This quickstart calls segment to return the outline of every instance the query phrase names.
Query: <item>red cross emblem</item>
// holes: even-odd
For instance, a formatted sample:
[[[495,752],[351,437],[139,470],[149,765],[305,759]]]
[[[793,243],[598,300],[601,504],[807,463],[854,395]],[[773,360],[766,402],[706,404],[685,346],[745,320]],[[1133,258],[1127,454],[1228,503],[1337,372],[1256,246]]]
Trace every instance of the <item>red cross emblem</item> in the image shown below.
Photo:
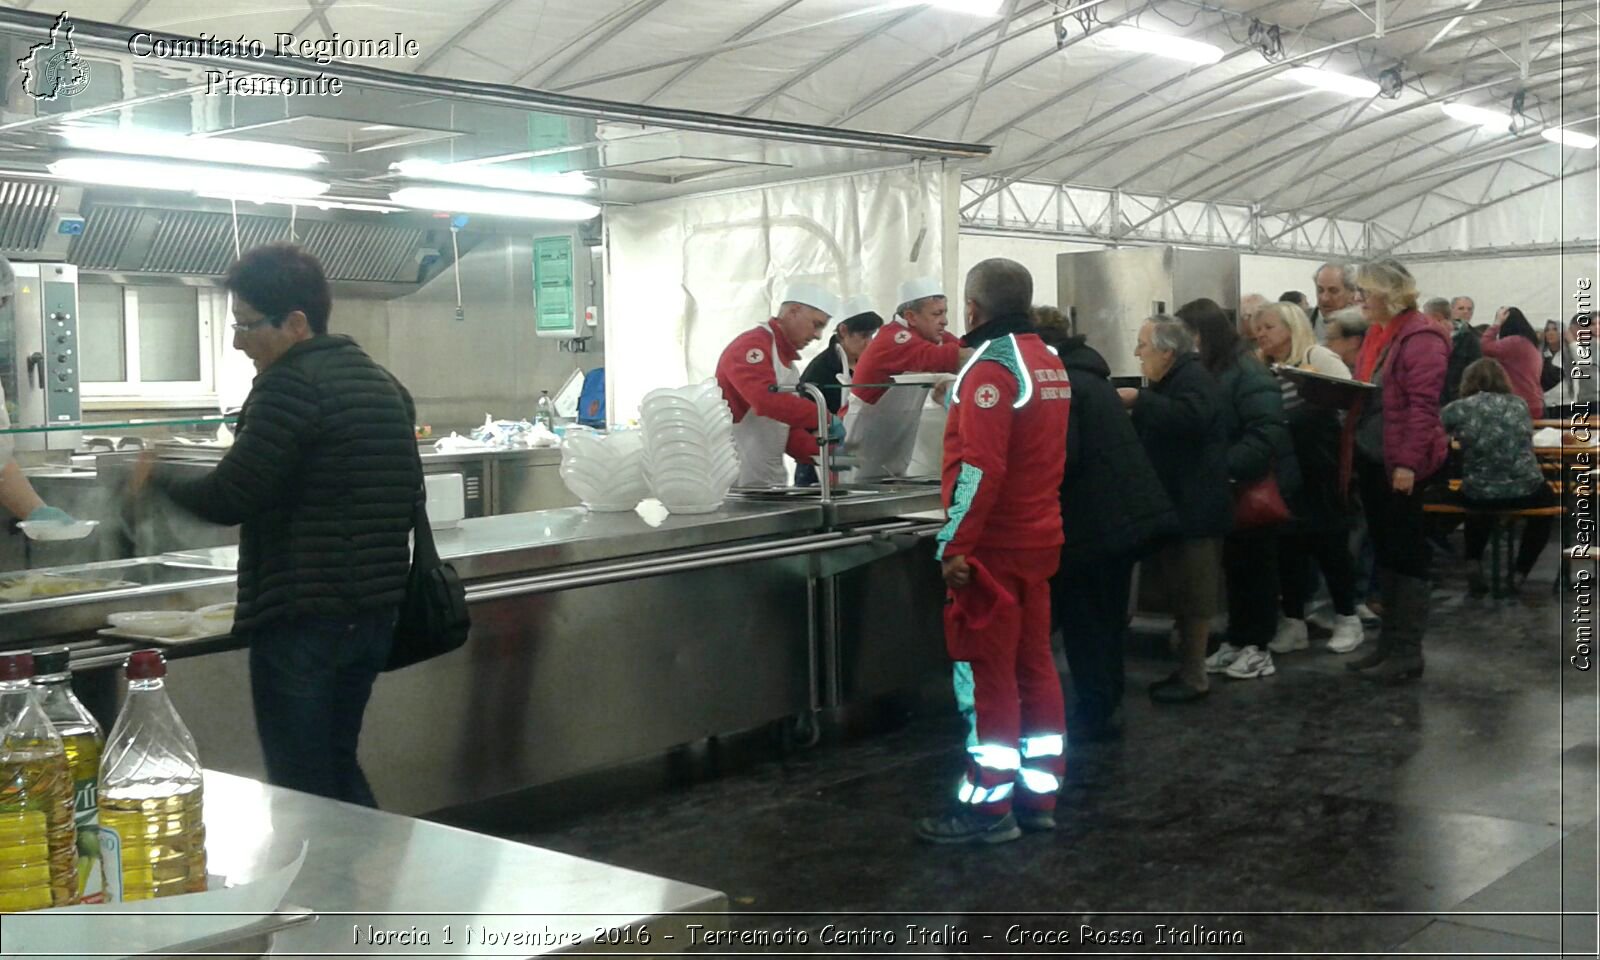
[[[764,361],[764,352],[758,348],[754,348],[749,350],[746,356],[747,363],[756,364]]]
[[[975,403],[981,408],[988,409],[993,407],[1000,401],[1000,393],[997,387],[991,384],[983,384],[976,389],[974,396]]]

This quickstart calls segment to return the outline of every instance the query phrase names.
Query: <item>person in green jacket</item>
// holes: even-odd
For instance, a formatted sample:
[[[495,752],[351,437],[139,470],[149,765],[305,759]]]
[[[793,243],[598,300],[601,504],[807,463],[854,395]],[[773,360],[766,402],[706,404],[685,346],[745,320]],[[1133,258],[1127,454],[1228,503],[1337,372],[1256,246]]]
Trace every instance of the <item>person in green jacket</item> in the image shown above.
[[[1228,476],[1236,496],[1239,491],[1272,475],[1291,509],[1299,486],[1299,473],[1283,410],[1282,391],[1275,377],[1254,355],[1250,345],[1240,337],[1229,315],[1214,301],[1202,298],[1179,307],[1176,316],[1195,334],[1204,366],[1216,378],[1225,399],[1221,415],[1229,441],[1227,456]],[[1278,529],[1235,530],[1224,540],[1223,559],[1229,619],[1227,638],[1207,660],[1207,671],[1243,680],[1273,675],[1276,671],[1268,645],[1276,634],[1279,608]]]

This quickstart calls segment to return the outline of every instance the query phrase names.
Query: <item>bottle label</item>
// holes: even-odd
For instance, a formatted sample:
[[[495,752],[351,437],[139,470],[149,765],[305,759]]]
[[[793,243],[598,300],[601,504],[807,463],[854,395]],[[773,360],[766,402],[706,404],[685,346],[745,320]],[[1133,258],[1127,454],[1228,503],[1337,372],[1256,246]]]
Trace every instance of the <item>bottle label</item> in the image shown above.
[[[121,843],[120,835],[113,829],[105,827],[98,827],[98,842],[103,881],[103,902],[121,902],[123,898]]]
[[[105,901],[100,832],[98,828],[97,777],[90,777],[75,781],[75,820],[77,832],[79,899],[80,903],[100,903]]]

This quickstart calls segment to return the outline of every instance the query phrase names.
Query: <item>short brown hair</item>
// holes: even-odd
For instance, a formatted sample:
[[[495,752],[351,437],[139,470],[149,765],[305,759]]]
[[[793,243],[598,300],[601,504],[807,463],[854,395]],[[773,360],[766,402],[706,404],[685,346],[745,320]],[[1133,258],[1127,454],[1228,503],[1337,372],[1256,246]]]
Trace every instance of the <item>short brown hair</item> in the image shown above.
[[[331,290],[320,261],[302,248],[289,242],[275,242],[249,249],[230,266],[222,281],[224,288],[267,317],[274,326],[281,326],[288,313],[299,311],[305,315],[311,332],[316,335],[326,334],[331,310]]]
[[[1469,364],[1463,374],[1459,396],[1465,398],[1481,392],[1504,394],[1509,394],[1513,391],[1504,368],[1498,360],[1486,357]]]

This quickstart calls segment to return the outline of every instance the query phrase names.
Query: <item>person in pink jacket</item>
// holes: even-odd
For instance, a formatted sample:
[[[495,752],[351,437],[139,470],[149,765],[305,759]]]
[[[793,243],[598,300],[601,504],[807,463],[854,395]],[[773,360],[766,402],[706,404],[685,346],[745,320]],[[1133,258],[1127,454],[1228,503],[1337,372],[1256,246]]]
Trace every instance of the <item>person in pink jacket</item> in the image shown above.
[[[1416,282],[1400,262],[1385,258],[1362,265],[1356,275],[1363,316],[1372,324],[1357,362],[1356,378],[1381,388],[1360,398],[1347,419],[1340,461],[1353,465],[1373,545],[1385,607],[1383,627],[1371,652],[1346,666],[1371,678],[1398,684],[1420,678],[1423,672],[1422,643],[1429,615],[1431,554],[1424,522],[1422,490],[1444,464],[1449,447],[1439,409],[1451,345],[1443,329],[1418,311]]]
[[[1542,417],[1544,408],[1541,379],[1543,360],[1537,335],[1521,310],[1515,307],[1502,307],[1496,316],[1496,323],[1482,334],[1483,355],[1499,361],[1506,372],[1511,384],[1513,393],[1527,403],[1531,417],[1535,419]]]

